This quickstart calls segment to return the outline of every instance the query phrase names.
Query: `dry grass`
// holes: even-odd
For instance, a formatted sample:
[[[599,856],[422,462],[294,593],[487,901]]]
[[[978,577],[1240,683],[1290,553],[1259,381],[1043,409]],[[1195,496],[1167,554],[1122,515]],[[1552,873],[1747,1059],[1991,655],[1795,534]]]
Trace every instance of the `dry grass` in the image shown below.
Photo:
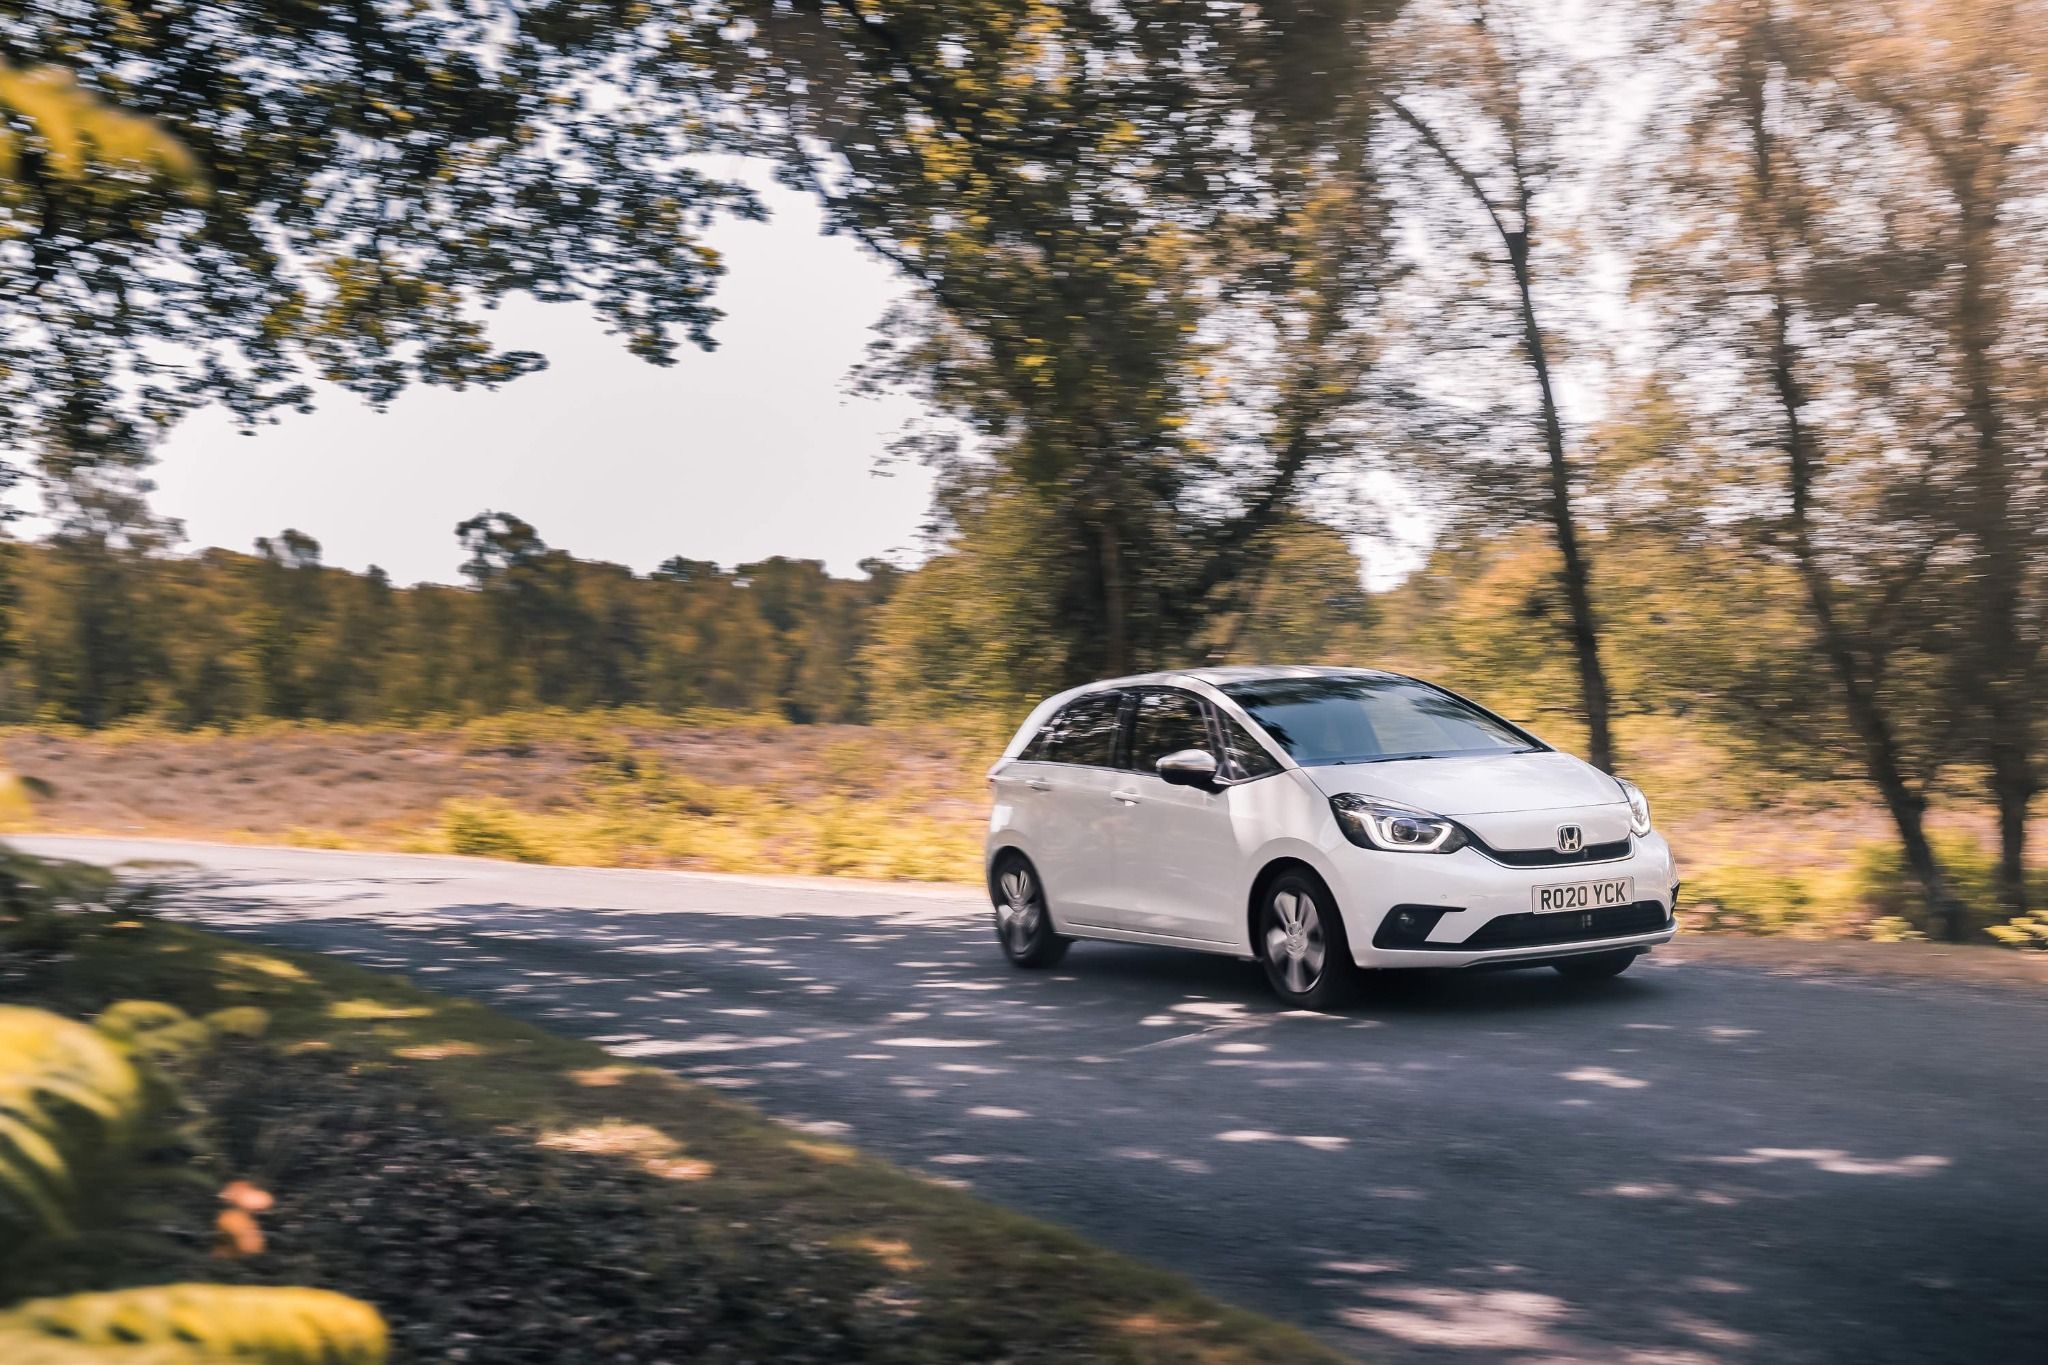
[[[0,731],[0,757],[21,779],[0,795],[0,825],[9,830],[220,839],[322,847],[470,853],[529,861],[970,881],[978,872],[985,769],[1000,745],[942,729],[901,730],[851,726],[786,726],[734,717],[697,725],[625,714],[500,716],[462,725],[398,728],[274,726],[234,733],[137,730],[98,734],[25,728]]]
[[[180,733],[143,728],[95,734],[24,728],[0,731],[0,754],[17,778],[0,782],[0,829],[188,837],[329,847],[460,853],[538,862],[959,881],[977,880],[986,796],[982,776],[1001,745],[997,730],[789,725],[757,718],[709,715],[687,723],[642,712],[525,714],[408,728],[269,725],[237,733]],[[1818,938],[1909,932],[1918,907],[1903,889],[1889,820],[1856,782],[1786,784],[1734,759],[1708,735],[1661,718],[1630,722],[1620,735],[1629,773],[1649,791],[1679,857],[1693,926]],[[1987,925],[1989,817],[1963,785],[1939,803],[1934,830]]]

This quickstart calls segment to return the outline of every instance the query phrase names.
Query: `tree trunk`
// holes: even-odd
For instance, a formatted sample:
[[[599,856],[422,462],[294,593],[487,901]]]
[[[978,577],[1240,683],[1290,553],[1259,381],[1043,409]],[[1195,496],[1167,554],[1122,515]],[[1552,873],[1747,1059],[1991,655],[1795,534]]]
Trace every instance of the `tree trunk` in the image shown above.
[[[1959,216],[1960,240],[1955,332],[1965,392],[1965,417],[1973,435],[1968,493],[1958,506],[1963,528],[1976,550],[1970,638],[1959,680],[1966,696],[1974,694],[1973,710],[1999,816],[2000,852],[1997,892],[2001,910],[2011,917],[2027,914],[2026,855],[2027,812],[2039,785],[2033,759],[2032,668],[2020,629],[2021,583],[2026,572],[2021,531],[2014,523],[2015,480],[1998,397],[1995,353],[2000,321],[1992,277],[1996,269],[1996,164],[1987,164],[1996,153],[1983,147],[1980,119],[1971,118],[1942,158]]]
[[[1542,333],[1534,306],[1529,263],[1530,195],[1519,152],[1510,133],[1510,152],[1519,201],[1520,231],[1510,229],[1482,182],[1459,161],[1434,128],[1396,98],[1381,92],[1380,102],[1409,128],[1465,187],[1488,217],[1505,248],[1518,292],[1526,352],[1538,385],[1550,487],[1547,512],[1562,561],[1561,577],[1570,616],[1569,630],[1579,677],[1581,702],[1588,728],[1588,759],[1610,773],[1617,762],[1611,726],[1611,697],[1601,656],[1599,624],[1592,604],[1590,563],[1580,538],[1571,499],[1571,472]]]
[[[1550,483],[1547,512],[1562,562],[1561,578],[1569,613],[1569,633],[1579,677],[1581,702],[1588,727],[1588,760],[1603,771],[1613,772],[1617,761],[1611,726],[1611,695],[1601,656],[1599,627],[1591,596],[1591,568],[1580,538],[1571,497],[1571,471],[1542,335],[1534,306],[1527,257],[1526,236],[1509,239],[1508,247],[1520,300],[1526,350],[1538,385]]]
[[[1794,552],[1826,657],[1840,685],[1851,727],[1857,737],[1867,773],[1876,786],[1899,835],[1908,870],[1919,885],[1930,924],[1939,925],[1949,942],[1963,942],[1969,934],[1965,909],[1951,891],[1939,859],[1925,834],[1925,799],[1906,778],[1896,742],[1884,709],[1857,664],[1855,650],[1835,608],[1832,582],[1818,560],[1801,514],[1795,514]],[[1794,416],[1789,423],[1793,434],[1787,444],[1803,445],[1806,439]],[[1793,457],[1796,471],[1804,462]]]
[[[1127,608],[1116,522],[1106,518],[1097,525],[1101,578],[1103,617],[1103,655],[1105,671],[1110,676],[1121,676],[1128,671]]]
[[[1805,401],[1791,325],[1791,306],[1780,254],[1779,225],[1772,219],[1778,200],[1761,72],[1751,67],[1744,82],[1745,111],[1759,210],[1763,217],[1761,246],[1767,268],[1771,315],[1771,381],[1784,423],[1783,448],[1787,457],[1790,501],[1789,530],[1793,553],[1825,655],[1839,685],[1851,728],[1857,737],[1864,765],[1895,825],[1909,872],[1919,885],[1930,925],[1939,925],[1949,941],[1960,942],[1968,935],[1964,908],[1951,892],[1940,861],[1925,834],[1925,798],[1907,778],[1896,738],[1873,681],[1859,664],[1856,645],[1838,611],[1834,584],[1819,555],[1812,533],[1812,487],[1818,461],[1812,434],[1802,421]]]
[[[2000,848],[1996,893],[2001,912],[2011,918],[2028,914],[2030,901],[2027,874],[2027,824],[2035,783],[2032,771],[2017,774],[1993,771],[1993,790],[1997,800]]]

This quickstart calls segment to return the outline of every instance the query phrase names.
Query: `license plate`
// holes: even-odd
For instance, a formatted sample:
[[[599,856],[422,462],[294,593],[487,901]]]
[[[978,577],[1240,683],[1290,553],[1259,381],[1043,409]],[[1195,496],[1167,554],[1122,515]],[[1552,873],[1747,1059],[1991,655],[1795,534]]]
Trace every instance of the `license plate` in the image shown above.
[[[1626,905],[1633,901],[1631,877],[1597,881],[1543,886],[1533,888],[1535,912],[1542,913],[1586,910]]]

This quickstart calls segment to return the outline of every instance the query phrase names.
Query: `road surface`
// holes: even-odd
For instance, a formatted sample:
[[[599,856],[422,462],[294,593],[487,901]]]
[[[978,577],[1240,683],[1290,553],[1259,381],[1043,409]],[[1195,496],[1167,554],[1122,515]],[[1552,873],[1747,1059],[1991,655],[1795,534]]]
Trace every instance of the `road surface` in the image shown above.
[[[103,840],[20,839],[29,850],[92,859],[177,858],[178,912],[214,928],[398,971],[667,1068],[1192,1277],[1220,1296],[1302,1324],[1365,1359],[1400,1361],[2048,1361],[2048,998],[2006,987],[1792,976],[1690,960],[1681,942],[1611,984],[1580,986],[1544,972],[1441,979],[1334,1017],[1279,1011],[1252,965],[1136,947],[1080,944],[1054,972],[1018,973],[1001,960],[978,899],[960,890],[502,865],[474,860]]]

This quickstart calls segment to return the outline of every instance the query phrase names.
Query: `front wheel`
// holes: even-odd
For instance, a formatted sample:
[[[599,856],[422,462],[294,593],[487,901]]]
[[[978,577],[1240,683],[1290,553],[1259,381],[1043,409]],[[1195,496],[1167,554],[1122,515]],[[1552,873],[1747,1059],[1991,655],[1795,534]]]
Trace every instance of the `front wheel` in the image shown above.
[[[1555,970],[1568,979],[1589,981],[1611,979],[1626,971],[1639,954],[1631,950],[1602,953],[1564,959],[1553,964]]]
[[[1272,990],[1287,1004],[1299,1008],[1318,1010],[1334,1008],[1348,1001],[1356,993],[1358,970],[1350,955],[1341,919],[1329,893],[1320,881],[1302,872],[1289,871],[1278,875],[1266,889],[1261,902],[1258,948]]]
[[[990,878],[996,934],[1006,956],[1015,965],[1028,968],[1052,967],[1064,957],[1071,941],[1055,932],[1046,906],[1042,887],[1030,863],[1019,854],[1009,852],[999,859]]]

